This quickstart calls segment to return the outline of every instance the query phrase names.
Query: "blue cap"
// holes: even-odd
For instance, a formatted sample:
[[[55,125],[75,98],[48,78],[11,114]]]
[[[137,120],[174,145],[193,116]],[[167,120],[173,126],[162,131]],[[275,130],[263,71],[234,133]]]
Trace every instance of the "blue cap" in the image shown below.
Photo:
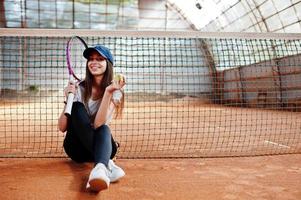
[[[108,48],[102,45],[95,45],[97,46],[87,48],[83,53],[83,56],[87,59],[88,59],[90,54],[92,51],[96,51],[102,56],[105,58],[113,65],[114,61],[114,60],[113,56]]]

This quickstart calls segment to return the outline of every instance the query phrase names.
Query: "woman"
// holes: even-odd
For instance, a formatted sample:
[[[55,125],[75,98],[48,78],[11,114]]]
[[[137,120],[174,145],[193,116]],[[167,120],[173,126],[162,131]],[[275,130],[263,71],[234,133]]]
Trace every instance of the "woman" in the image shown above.
[[[88,48],[83,52],[83,56],[87,59],[86,70],[86,76],[84,81],[80,82],[78,86],[71,83],[65,88],[64,92],[66,97],[71,91],[75,96],[72,108],[72,113],[70,117],[66,116],[63,111],[60,116],[58,122],[58,127],[61,132],[67,132],[64,142],[64,149],[67,155],[73,160],[80,163],[85,162],[94,162],[95,165],[90,174],[87,185],[87,189],[98,192],[109,187],[109,183],[116,181],[125,175],[124,171],[111,160],[115,155],[118,147],[114,141],[108,125],[115,110],[116,116],[121,114],[123,107],[124,97],[118,105],[112,101],[113,92],[117,90],[121,90],[125,83],[124,79],[119,81],[113,81],[113,57],[109,49],[101,45],[97,45],[94,47]]]

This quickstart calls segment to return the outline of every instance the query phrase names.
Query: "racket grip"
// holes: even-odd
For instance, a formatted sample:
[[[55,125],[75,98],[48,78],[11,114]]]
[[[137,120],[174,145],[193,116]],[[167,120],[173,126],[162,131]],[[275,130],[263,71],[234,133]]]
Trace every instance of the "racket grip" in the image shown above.
[[[121,91],[119,90],[115,90],[112,95],[112,99],[115,104],[119,104],[121,101],[121,99],[123,95]]]
[[[72,106],[73,104],[74,94],[73,93],[69,93],[67,99],[67,103],[65,109],[65,113],[64,111],[65,115],[71,115]]]

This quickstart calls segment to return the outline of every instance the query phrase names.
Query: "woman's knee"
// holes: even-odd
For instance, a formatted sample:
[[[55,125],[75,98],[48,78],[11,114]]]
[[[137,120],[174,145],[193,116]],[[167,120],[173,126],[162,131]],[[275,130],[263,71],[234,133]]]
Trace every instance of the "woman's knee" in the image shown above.
[[[111,132],[109,126],[104,124],[104,125],[101,126],[95,129],[95,132],[98,133],[98,132],[102,133],[106,133],[110,135],[111,135]]]
[[[74,102],[72,107],[71,118],[71,119],[75,121],[75,122],[88,123],[90,124],[90,119],[87,111],[83,103],[79,102]]]
[[[101,126],[96,129],[95,130],[94,136],[94,140],[99,141],[99,140],[103,141],[107,141],[107,142],[111,141],[111,136],[112,138],[110,129],[107,125],[103,125]]]
[[[87,113],[86,109],[82,103],[78,102],[74,102],[73,104],[71,116],[69,125],[70,124],[74,130],[77,130],[81,132],[90,131],[93,127],[91,126],[90,119]]]
[[[84,104],[80,102],[73,102],[71,115],[73,113],[82,112],[86,112],[86,110]]]

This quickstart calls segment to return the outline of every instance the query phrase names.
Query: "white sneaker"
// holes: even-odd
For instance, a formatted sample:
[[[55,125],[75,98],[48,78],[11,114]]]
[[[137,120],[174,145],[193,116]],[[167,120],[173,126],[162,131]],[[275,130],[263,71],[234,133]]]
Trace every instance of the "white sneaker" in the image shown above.
[[[97,192],[108,188],[110,183],[109,172],[107,168],[104,164],[100,163],[98,163],[92,170],[90,174],[88,182],[86,188],[92,191]]]
[[[125,176],[125,173],[123,169],[116,165],[113,161],[114,160],[109,160],[108,167],[110,173],[109,174],[109,178],[111,183],[114,182],[118,181],[118,180],[124,176]]]

